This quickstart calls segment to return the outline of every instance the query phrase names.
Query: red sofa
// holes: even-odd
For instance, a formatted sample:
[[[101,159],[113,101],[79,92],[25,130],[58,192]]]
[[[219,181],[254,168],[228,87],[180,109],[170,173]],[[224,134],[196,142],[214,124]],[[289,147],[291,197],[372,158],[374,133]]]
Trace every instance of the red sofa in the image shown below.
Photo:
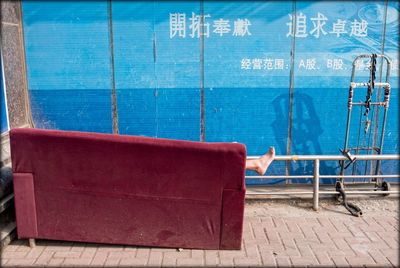
[[[10,134],[18,237],[118,244],[182,248],[221,249],[241,249],[245,188],[244,180],[246,152],[244,145],[237,143],[207,143],[118,135],[34,129],[11,129]]]

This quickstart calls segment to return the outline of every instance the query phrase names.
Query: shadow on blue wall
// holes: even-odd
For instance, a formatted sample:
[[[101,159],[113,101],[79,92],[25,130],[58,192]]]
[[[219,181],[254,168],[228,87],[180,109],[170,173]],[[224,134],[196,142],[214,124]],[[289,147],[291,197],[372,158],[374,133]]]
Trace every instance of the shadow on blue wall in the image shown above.
[[[293,100],[292,125],[291,134],[296,133],[296,135],[290,135],[291,145],[292,143],[291,151],[286,154],[302,154],[307,155],[314,154],[319,155],[326,154],[328,148],[322,148],[319,138],[323,133],[323,129],[321,126],[319,114],[315,108],[312,97],[307,94],[301,93],[293,93]],[[287,141],[281,138],[282,128],[288,128],[289,115],[286,111],[289,106],[289,96],[286,94],[281,94],[272,101],[275,113],[275,119],[271,125],[273,129],[275,138],[281,151],[286,151],[286,145]],[[314,167],[312,161],[301,161],[293,162],[290,163],[290,175],[312,175]],[[320,168],[320,173],[332,175],[338,172],[338,165],[321,161]],[[292,183],[311,183],[312,179],[293,179]],[[333,183],[334,179],[322,179],[321,183]]]

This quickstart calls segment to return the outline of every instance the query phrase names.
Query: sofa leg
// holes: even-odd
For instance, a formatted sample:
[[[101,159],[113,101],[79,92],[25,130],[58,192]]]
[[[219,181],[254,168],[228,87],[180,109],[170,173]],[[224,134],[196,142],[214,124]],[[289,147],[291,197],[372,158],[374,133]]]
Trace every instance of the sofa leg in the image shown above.
[[[35,239],[29,239],[29,245],[32,249],[33,248],[36,246]]]

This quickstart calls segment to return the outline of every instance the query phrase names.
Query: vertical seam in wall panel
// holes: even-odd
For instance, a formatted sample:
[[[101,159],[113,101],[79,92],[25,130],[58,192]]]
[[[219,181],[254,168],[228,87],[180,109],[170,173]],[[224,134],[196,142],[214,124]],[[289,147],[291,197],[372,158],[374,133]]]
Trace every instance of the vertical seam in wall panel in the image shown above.
[[[157,60],[157,50],[156,29],[155,17],[156,5],[156,1],[154,0],[153,3],[152,16],[153,14],[153,38],[152,42],[153,46],[153,69],[154,79],[155,83],[154,83],[155,113],[155,121],[154,119],[155,125],[155,137],[159,137],[159,113],[158,102],[159,88],[157,72],[156,64]]]
[[[385,0],[385,6],[384,15],[383,28],[382,39],[381,50],[381,54],[384,55],[385,44],[386,32],[386,28],[388,5],[388,0]],[[379,126],[380,106],[378,106],[376,111],[375,120],[375,125],[373,141],[373,147],[376,147],[378,138]],[[380,67],[379,82],[382,82],[383,66],[384,60],[382,57]],[[378,102],[379,102],[381,97],[382,88],[380,86],[377,93],[376,100]],[[373,169],[371,165],[371,173]],[[372,160],[371,163],[373,163]]]
[[[204,0],[200,0],[200,10],[201,16],[200,20],[201,24],[200,41],[200,141],[205,141],[205,109],[204,104],[205,106],[204,91]]]
[[[112,114],[112,130],[114,134],[118,134],[119,132],[118,125],[118,121],[117,100],[116,91],[115,72],[114,51],[113,29],[112,14],[112,2],[113,1],[109,0],[108,3],[109,26],[109,40],[111,59],[110,58],[111,70],[112,89],[111,96],[111,102],[112,108],[111,106]]]
[[[296,32],[296,6],[296,2],[295,0],[293,1],[292,18],[292,36],[291,59],[290,79],[289,92],[289,96],[288,125],[288,129],[287,148],[286,154],[289,155],[291,154],[292,140],[292,126],[293,114],[294,82],[295,54],[296,40],[295,36]],[[286,161],[285,175],[290,175],[290,161]]]
[[[24,77],[23,82],[24,86],[23,90],[24,94],[25,114],[27,122],[30,127],[35,128],[30,102],[30,99],[28,85],[29,87],[27,68],[26,57],[25,44],[25,40],[23,22],[23,18],[22,1],[19,1],[19,23],[18,32],[20,36],[20,42],[22,57],[21,61],[23,66],[22,66]]]

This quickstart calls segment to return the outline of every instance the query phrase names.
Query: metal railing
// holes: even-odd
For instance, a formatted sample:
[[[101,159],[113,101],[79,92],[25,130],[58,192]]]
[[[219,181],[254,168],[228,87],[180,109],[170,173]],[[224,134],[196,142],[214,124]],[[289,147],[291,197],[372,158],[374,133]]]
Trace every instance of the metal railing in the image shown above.
[[[324,175],[320,175],[320,161],[345,161],[349,159],[342,155],[281,155],[279,156],[275,156],[274,161],[313,161],[314,165],[314,169],[313,175],[278,175],[256,176],[246,176],[245,179],[313,179],[313,191],[276,192],[259,192],[249,193],[249,195],[292,195],[313,194],[313,209],[318,211],[319,203],[319,194],[326,194],[337,195],[341,193],[334,191],[319,191],[320,179],[325,178],[368,178],[400,178],[400,174],[382,175]],[[358,161],[369,160],[400,160],[400,155],[393,154],[387,155],[353,155]],[[393,193],[400,193],[397,191],[379,191],[346,191],[346,194],[380,194],[385,195]],[[259,156],[248,156],[247,159],[254,159],[259,158]]]

